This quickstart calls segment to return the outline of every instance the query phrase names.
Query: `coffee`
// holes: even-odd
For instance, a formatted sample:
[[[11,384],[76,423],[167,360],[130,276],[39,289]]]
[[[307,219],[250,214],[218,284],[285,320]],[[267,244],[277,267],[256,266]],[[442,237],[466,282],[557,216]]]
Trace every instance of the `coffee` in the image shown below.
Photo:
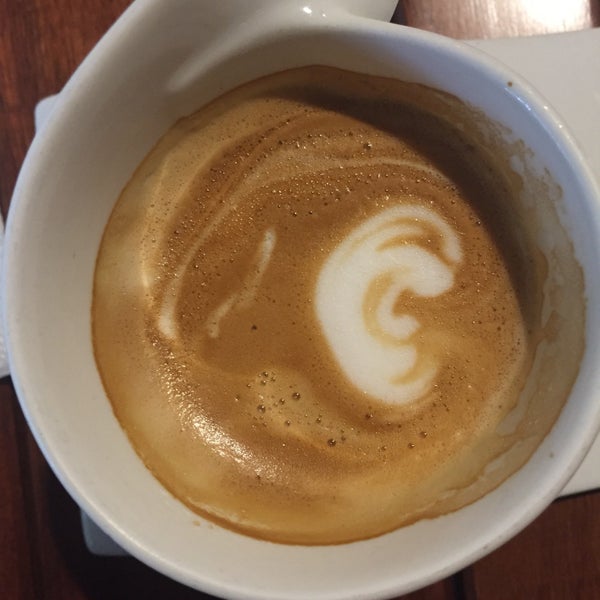
[[[477,114],[457,100],[427,87],[322,67],[308,67],[269,76],[228,93],[175,125],[158,143],[133,176],[116,205],[104,234],[95,273],[92,315],[96,362],[115,414],[147,467],[180,501],[211,520],[250,535],[283,543],[330,544],[372,537],[423,518],[442,514],[475,500],[500,483],[525,461],[559,414],[560,401],[548,406],[543,425],[528,436],[523,392],[540,343],[548,333],[542,313],[546,261],[515,211],[522,184],[490,147],[475,143]],[[571,367],[564,385],[569,389],[577,369]]]

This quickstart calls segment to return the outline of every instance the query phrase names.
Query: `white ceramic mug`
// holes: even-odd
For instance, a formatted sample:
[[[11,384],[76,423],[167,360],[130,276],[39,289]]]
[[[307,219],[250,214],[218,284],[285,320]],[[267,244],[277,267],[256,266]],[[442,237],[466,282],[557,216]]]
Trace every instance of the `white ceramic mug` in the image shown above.
[[[379,598],[402,594],[447,576],[497,547],[525,526],[553,500],[583,458],[600,424],[600,408],[593,395],[600,385],[600,201],[600,191],[563,124],[523,80],[470,47],[444,38],[382,22],[390,17],[396,1],[355,0],[222,2],[203,0],[138,0],[106,35],[67,84],[43,131],[36,137],[20,174],[9,214],[3,271],[4,321],[11,374],[30,427],[52,468],[78,504],[123,548],[152,567],[188,585],[219,596],[239,598]],[[586,276],[586,350],[573,391],[555,426],[526,465],[486,497],[451,514],[418,523],[370,540],[334,546],[310,547],[280,545],[249,538],[204,521],[172,497],[146,470],[114,417],[97,372],[92,352],[90,310],[94,264],[101,236],[113,204],[132,172],[155,142],[176,119],[237,84],[284,68],[319,63],[424,83],[459,96],[513,131],[532,149],[530,169],[551,171],[565,198],[558,210]]]

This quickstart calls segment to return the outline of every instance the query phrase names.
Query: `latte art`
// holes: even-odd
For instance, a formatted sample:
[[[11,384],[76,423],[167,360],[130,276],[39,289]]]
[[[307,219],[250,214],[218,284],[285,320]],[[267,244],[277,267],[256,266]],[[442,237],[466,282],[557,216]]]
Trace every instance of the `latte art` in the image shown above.
[[[419,350],[413,341],[422,326],[413,315],[398,313],[396,305],[401,302],[403,294],[409,293],[423,297],[436,297],[451,290],[455,285],[454,271],[462,256],[458,235],[432,208],[403,203],[400,198],[397,205],[371,218],[356,229],[331,253],[319,275],[316,293],[317,312],[326,337],[345,375],[360,389],[385,402],[393,404],[417,400],[429,391],[438,369],[430,348]],[[430,250],[427,246],[437,247],[439,254]]]
[[[195,512],[245,534],[285,543],[332,544],[374,536],[424,517],[440,515],[481,497],[517,468],[524,458],[502,462],[523,437],[516,427],[500,432],[499,426],[508,415],[527,414],[519,399],[540,337],[540,279],[536,274],[536,249],[511,221],[511,204],[520,186],[495,170],[493,160],[467,137],[470,110],[456,100],[424,87],[313,66],[274,75],[239,88],[177,123],[144,160],[119,198],[106,229],[97,261],[92,312],[95,353],[99,371],[116,416],[145,464],[166,488]]]

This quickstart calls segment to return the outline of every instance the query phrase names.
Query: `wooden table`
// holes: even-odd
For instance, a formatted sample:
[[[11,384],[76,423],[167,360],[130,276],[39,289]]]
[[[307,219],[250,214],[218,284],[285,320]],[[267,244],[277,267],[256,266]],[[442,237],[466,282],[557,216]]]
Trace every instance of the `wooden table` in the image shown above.
[[[174,583],[131,558],[98,558],[88,553],[83,542],[77,507],[54,477],[29,432],[8,377],[0,382],[0,599],[79,599],[200,598],[205,596]],[[34,133],[33,110],[38,99],[59,91],[88,51],[128,5],[131,0],[0,0],[0,204],[5,216],[18,171]],[[548,510],[512,541],[482,560],[454,576],[406,597],[412,600],[507,600],[600,599],[600,491],[556,501]],[[399,6],[393,20],[459,38],[497,37],[582,29],[600,25],[600,0],[404,0]]]

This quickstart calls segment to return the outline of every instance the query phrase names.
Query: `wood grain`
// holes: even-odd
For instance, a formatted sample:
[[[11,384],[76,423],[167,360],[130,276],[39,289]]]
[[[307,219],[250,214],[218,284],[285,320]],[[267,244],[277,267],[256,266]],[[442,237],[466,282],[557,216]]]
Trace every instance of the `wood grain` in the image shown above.
[[[30,498],[27,498],[29,481],[26,467],[22,463],[23,449],[18,441],[22,434],[15,418],[16,400],[9,379],[4,379],[0,384],[0,487],[1,493],[0,516],[0,590],[5,590],[10,598],[33,598],[35,593],[34,574],[36,567],[32,541],[30,537],[29,521],[32,515]]]
[[[9,378],[0,383],[0,598],[10,600],[89,600],[147,598],[209,598],[169,580],[131,558],[101,558],[90,555],[84,546],[79,519],[79,511],[50,470],[27,427]],[[19,169],[33,135],[33,108],[40,98],[59,91],[93,45],[129,4],[131,0],[0,0],[0,205],[5,215]],[[410,600],[487,600],[572,599],[593,600],[600,597],[600,518],[600,493],[591,493],[555,502],[544,514],[508,544],[457,575],[405,597]],[[407,0],[400,2],[394,20],[459,38],[496,37],[578,29],[599,25],[600,4],[598,0]]]
[[[402,17],[408,25],[444,34],[453,38],[466,39],[508,37],[549,33],[553,32],[582,30],[599,24],[600,3],[596,0],[463,0],[452,2],[444,0],[405,0],[400,3],[402,10]]]
[[[477,563],[465,573],[467,598],[481,600],[529,599],[552,600],[594,600],[600,597],[600,493],[594,492],[556,501],[535,521],[518,536],[490,555]]]

